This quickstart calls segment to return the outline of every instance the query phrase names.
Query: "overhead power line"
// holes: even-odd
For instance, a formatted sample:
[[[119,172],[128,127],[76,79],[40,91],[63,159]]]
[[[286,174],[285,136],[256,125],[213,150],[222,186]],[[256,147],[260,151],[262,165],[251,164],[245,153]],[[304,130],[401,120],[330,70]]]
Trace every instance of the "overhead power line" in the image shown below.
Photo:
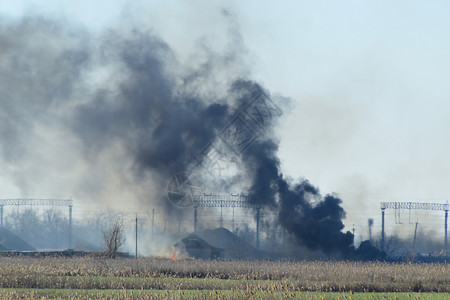
[[[410,202],[381,202],[381,208],[382,210],[387,209],[399,209],[420,210],[439,210],[448,211],[449,209],[449,205],[448,203],[444,204],[438,203],[430,203]]]
[[[63,206],[72,206],[73,204],[73,200],[71,199],[22,199],[18,198],[20,199],[0,199],[0,206],[15,205],[15,206],[22,205],[32,205]]]
[[[446,252],[448,248],[448,235],[447,231],[448,227],[448,216],[449,206],[448,202],[444,204],[440,203],[432,203],[410,202],[382,202],[380,203],[382,214],[382,237],[381,246],[384,251],[385,247],[385,221],[384,223],[385,215],[385,209],[394,209],[400,211],[401,209],[412,210],[439,210],[445,212],[444,223],[444,248]]]
[[[4,227],[3,215],[4,213],[4,206],[19,206],[23,205],[38,206],[65,206],[69,207],[69,249],[72,245],[72,215],[73,199],[44,199],[18,198],[16,199],[0,199],[0,227]]]

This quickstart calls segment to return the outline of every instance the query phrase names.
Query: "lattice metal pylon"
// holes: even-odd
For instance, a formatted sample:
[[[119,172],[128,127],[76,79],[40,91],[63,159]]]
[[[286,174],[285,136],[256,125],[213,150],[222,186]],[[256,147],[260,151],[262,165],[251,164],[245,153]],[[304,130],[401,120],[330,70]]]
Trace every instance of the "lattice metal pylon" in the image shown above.
[[[193,201],[194,205],[194,232],[197,232],[197,208],[208,208],[221,207],[221,223],[222,221],[222,208],[233,208],[233,218],[234,216],[234,208],[240,207],[241,208],[252,208],[256,209],[256,248],[259,248],[259,238],[260,212],[261,206],[257,204],[249,203],[247,195],[235,194],[209,194],[201,193],[196,196]]]
[[[265,132],[271,125],[276,117],[278,117],[282,114],[281,110],[261,88],[257,90],[250,91],[248,102],[236,110],[225,126],[203,149],[186,167],[184,171],[174,175],[169,181],[168,186],[168,200],[175,206],[179,208],[194,208],[194,232],[197,231],[197,209],[200,207],[221,207],[221,221],[222,219],[222,207],[234,207],[256,208],[256,222],[257,226],[256,231],[256,244],[259,248],[259,223],[260,207],[247,202],[248,197],[243,195],[225,194],[220,195],[206,194],[202,193],[202,183],[196,182],[195,177],[195,172],[202,172],[209,175],[212,178],[217,178],[222,176],[222,172],[228,168],[239,159],[239,158],[251,145],[256,140],[265,134]]]
[[[191,192],[195,186],[202,186],[202,184],[194,180],[196,171],[206,173],[213,178],[220,177],[223,171],[229,167],[242,153],[246,151],[257,138],[264,135],[264,133],[272,123],[274,119],[282,114],[281,109],[271,100],[269,96],[261,90],[259,90],[251,95],[247,104],[234,112],[226,126],[214,137],[192,161],[186,165],[185,170],[175,175],[169,180],[168,187],[168,200],[175,206],[181,208],[188,208],[194,206],[195,199],[192,198],[196,194]]]
[[[395,209],[418,210],[439,210],[444,211],[445,215],[444,230],[445,237],[444,238],[444,247],[446,252],[448,249],[448,219],[449,203],[441,204],[443,203],[431,203],[409,202],[382,202],[380,203],[382,214],[382,239],[381,244],[382,250],[385,250],[385,209]]]
[[[0,227],[4,226],[3,216],[4,210],[4,206],[21,206],[25,205],[32,206],[69,206],[69,248],[73,247],[72,246],[72,215],[73,199],[42,199],[20,198],[15,199],[0,199]]]

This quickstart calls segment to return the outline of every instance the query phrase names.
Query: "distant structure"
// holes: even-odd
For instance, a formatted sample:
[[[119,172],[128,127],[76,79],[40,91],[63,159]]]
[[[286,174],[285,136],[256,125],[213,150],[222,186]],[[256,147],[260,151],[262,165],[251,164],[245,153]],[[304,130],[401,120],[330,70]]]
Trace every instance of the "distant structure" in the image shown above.
[[[444,247],[446,252],[448,249],[448,236],[447,232],[448,224],[448,218],[449,204],[431,203],[407,202],[381,202],[382,220],[382,234],[381,247],[384,252],[385,248],[385,209],[394,209],[398,210],[402,209],[407,210],[441,210],[445,212],[444,232],[445,236],[444,241]]]
[[[223,219],[222,215],[222,211],[224,207],[229,208],[233,208],[233,222],[234,220],[234,208],[252,208],[256,209],[256,248],[259,249],[259,238],[260,210],[260,205],[253,204],[248,202],[248,196],[239,194],[207,194],[203,193],[199,195],[195,195],[193,200],[194,206],[194,232],[197,232],[197,209],[200,208],[210,207],[211,208],[215,207],[216,208],[221,207],[221,212],[220,221],[222,226]]]
[[[4,206],[67,206],[69,209],[69,248],[73,247],[72,246],[72,215],[73,199],[24,199],[18,198],[20,199],[0,199],[0,227],[4,226],[3,216],[4,212]]]
[[[369,241],[372,241],[372,228],[374,221],[372,218],[369,218],[368,221],[369,237]]]
[[[221,207],[221,226],[222,224],[222,208],[227,207],[233,208],[233,219],[234,219],[234,207],[256,208],[256,247],[259,248],[259,231],[260,207],[247,202],[248,196],[236,194],[203,194],[202,183],[194,181],[196,170],[201,170],[202,173],[208,174],[213,178],[220,178],[223,172],[239,158],[250,146],[258,137],[263,136],[274,119],[282,114],[281,109],[274,103],[267,94],[260,90],[255,94],[251,95],[252,99],[245,105],[240,107],[235,113],[228,123],[208,145],[188,164],[183,172],[176,174],[169,180],[168,187],[168,199],[174,207],[183,208],[194,208],[194,232],[197,232],[197,208],[204,207]]]
[[[207,230],[200,232],[192,233],[178,241],[174,246],[174,249],[187,254],[189,256],[194,258],[211,259],[217,258],[222,259],[265,259],[267,255],[264,251],[259,251],[253,247],[246,241],[240,238],[235,234],[224,228],[218,228],[213,230]]]

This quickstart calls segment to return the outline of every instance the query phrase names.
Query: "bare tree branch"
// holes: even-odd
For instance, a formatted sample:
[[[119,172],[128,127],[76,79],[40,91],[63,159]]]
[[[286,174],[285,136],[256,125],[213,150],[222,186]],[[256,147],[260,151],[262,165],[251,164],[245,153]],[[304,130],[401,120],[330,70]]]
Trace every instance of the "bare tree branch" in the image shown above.
[[[119,248],[124,244],[126,240],[124,234],[124,226],[122,220],[117,220],[113,223],[107,228],[103,230],[103,238],[105,246],[105,250],[104,252],[107,257],[112,258],[116,258]]]

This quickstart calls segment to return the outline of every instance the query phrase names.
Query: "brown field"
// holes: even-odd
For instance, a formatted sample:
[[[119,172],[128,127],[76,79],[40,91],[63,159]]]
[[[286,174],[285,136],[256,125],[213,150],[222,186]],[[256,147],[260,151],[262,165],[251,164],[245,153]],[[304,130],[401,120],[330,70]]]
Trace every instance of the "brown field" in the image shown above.
[[[86,290],[123,291],[150,290],[163,291],[170,290],[188,293],[196,292],[195,297],[202,295],[201,291],[222,291],[222,295],[228,291],[240,291],[260,293],[269,293],[273,296],[284,293],[312,292],[379,293],[396,292],[411,293],[415,292],[426,293],[450,293],[450,268],[448,264],[387,263],[379,262],[313,261],[240,261],[196,260],[184,259],[177,261],[165,258],[125,258],[113,259],[86,257],[75,258],[59,257],[34,258],[28,257],[0,257],[0,288],[4,289],[0,295],[13,295],[22,289],[45,290],[43,289],[79,291]]]

